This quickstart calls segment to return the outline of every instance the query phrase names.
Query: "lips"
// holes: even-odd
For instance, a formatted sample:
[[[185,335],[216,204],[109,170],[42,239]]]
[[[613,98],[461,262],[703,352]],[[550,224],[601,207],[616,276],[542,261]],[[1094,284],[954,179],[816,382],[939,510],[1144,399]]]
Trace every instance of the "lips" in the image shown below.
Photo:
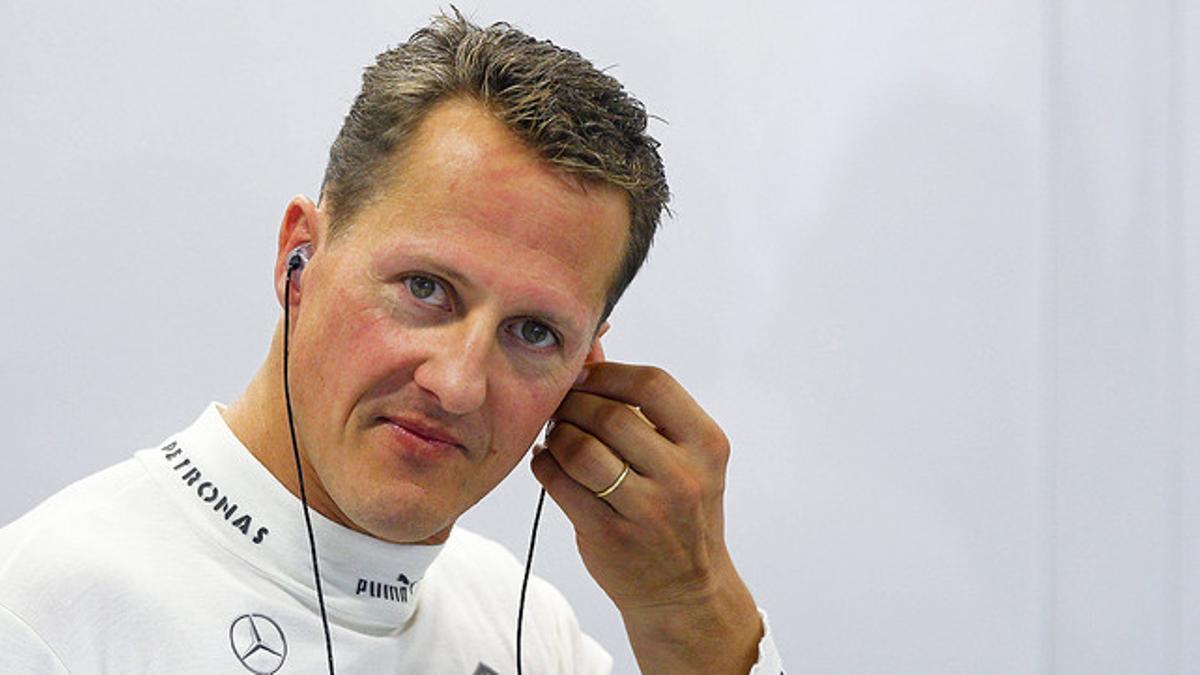
[[[455,449],[465,454],[466,448],[454,434],[446,430],[425,422],[417,420],[391,417],[380,417],[380,421],[394,428],[399,432],[407,434],[435,448],[450,449]]]

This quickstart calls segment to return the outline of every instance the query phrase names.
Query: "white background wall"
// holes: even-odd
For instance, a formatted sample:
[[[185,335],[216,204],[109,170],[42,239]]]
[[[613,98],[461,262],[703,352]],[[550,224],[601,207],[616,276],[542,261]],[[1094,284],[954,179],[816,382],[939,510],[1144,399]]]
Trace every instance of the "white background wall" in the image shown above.
[[[1125,2],[743,2],[703,9],[690,2],[473,1],[459,7],[482,22],[504,18],[606,65],[666,123],[656,123],[675,194],[674,209],[645,271],[615,314],[609,357],[662,365],[678,376],[724,425],[735,446],[727,500],[730,545],[745,578],[769,612],[792,671],[807,673],[1200,673],[1200,152],[1200,7],[1184,0]],[[328,147],[374,53],[403,39],[437,8],[426,3],[302,3],[9,1],[0,6],[0,467],[0,522],[7,522],[66,484],[188,424],[208,400],[235,398],[261,359],[278,312],[270,284],[275,229],[291,194],[316,194]],[[586,627],[614,651],[619,673],[635,671],[616,612],[585,575],[564,517],[550,508],[535,569],[561,586]],[[524,466],[465,520],[522,551],[537,493]]]

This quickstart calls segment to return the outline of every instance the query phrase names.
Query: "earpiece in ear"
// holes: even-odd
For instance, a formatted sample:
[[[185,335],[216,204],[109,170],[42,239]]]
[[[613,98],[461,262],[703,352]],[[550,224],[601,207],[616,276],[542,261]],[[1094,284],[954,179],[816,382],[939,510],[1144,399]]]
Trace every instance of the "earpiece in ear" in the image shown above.
[[[287,260],[287,269],[289,276],[293,271],[302,270],[307,264],[312,254],[312,247],[311,243],[305,243],[293,249],[289,254]]]
[[[288,255],[286,263],[287,265],[286,273],[291,286],[298,292],[301,287],[301,276],[298,272],[302,272],[308,263],[312,254],[312,247],[311,243],[305,243],[293,249]]]

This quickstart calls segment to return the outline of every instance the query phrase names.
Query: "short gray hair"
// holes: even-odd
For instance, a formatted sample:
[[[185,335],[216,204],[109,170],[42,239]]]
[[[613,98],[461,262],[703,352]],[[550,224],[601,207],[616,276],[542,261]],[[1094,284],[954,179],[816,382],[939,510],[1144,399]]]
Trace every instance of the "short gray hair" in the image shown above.
[[[629,197],[631,227],[626,246],[609,289],[602,317],[607,317],[644,262],[670,195],[657,141],[647,133],[647,114],[642,103],[628,93],[616,79],[601,71],[577,53],[531,37],[504,22],[482,28],[470,22],[455,8],[452,15],[441,14],[403,43],[378,55],[375,64],[365,68],[362,87],[333,144],[321,189],[321,200],[331,215],[331,232],[336,235],[371,198],[384,188],[389,162],[402,152],[409,137],[437,102],[460,95],[477,100],[547,161],[579,177],[620,187]]]

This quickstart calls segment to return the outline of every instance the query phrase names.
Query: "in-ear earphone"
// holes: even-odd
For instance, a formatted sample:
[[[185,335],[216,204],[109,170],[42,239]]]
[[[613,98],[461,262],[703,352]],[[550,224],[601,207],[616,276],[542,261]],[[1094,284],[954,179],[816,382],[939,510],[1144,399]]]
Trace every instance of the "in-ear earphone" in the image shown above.
[[[287,269],[289,276],[292,271],[301,270],[306,266],[312,255],[312,243],[305,243],[291,250],[288,256],[287,261]]]

